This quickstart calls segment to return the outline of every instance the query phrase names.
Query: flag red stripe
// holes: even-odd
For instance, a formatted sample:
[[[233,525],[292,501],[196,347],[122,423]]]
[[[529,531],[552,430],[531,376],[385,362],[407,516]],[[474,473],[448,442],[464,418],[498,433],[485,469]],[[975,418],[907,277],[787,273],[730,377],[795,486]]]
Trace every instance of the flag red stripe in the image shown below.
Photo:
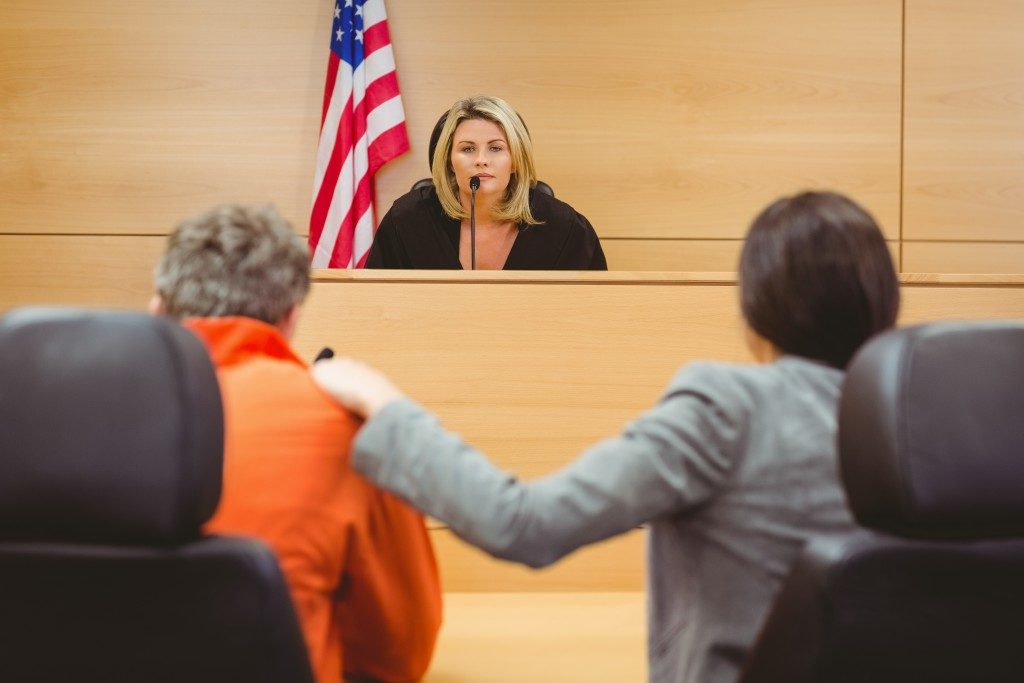
[[[368,57],[377,50],[390,44],[390,39],[387,21],[382,21],[370,27],[363,32],[364,58]]]
[[[399,90],[396,72],[392,71],[371,82],[367,87],[365,96],[361,104],[366,111],[371,111],[381,104],[390,100],[399,95]]]
[[[321,128],[322,128],[333,94],[340,61],[339,57],[331,50],[329,59],[325,84],[325,90],[322,107]]]
[[[382,133],[368,148],[369,165],[368,170],[368,175],[373,175],[388,161],[404,153],[410,149],[410,145],[405,124],[401,123]]]

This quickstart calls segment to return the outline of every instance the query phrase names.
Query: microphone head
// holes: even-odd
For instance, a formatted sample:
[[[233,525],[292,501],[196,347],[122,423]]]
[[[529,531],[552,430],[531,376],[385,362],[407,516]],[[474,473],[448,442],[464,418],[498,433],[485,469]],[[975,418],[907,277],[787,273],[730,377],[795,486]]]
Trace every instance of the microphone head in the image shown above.
[[[469,187],[474,192],[479,188],[480,184],[480,177],[475,175],[470,178]]]
[[[324,360],[331,359],[335,355],[333,351],[330,347],[324,347],[316,356],[313,362],[315,363]]]

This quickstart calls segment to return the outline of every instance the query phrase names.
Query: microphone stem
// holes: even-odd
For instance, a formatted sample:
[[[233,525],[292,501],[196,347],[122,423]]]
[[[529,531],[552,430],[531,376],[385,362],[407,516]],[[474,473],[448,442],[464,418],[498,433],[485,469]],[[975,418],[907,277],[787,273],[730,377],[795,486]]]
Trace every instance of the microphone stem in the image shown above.
[[[476,190],[474,187],[471,191],[471,207],[470,220],[471,242],[471,269],[476,270],[476,255],[475,232],[475,198]]]

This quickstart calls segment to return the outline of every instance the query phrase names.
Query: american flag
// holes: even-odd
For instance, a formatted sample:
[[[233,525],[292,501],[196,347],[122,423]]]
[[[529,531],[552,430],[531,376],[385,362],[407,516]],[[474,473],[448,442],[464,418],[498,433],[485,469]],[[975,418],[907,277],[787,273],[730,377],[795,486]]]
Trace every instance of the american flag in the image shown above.
[[[409,145],[383,0],[338,0],[335,5],[315,176],[313,204],[310,223],[309,240],[314,268],[341,268],[362,267],[371,244],[376,223],[374,212],[374,175],[383,164],[409,150]]]

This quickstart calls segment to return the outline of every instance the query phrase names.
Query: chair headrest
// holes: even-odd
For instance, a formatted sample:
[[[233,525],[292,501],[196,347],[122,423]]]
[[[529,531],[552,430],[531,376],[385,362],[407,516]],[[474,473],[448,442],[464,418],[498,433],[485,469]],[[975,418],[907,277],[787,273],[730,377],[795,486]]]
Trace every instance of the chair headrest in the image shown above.
[[[840,404],[839,421],[840,469],[852,512],[861,525],[906,536],[933,538],[977,538],[1024,535],[1024,322],[988,322],[984,323],[941,323],[911,327],[884,333],[864,346],[849,366]]]
[[[171,544],[194,538],[219,502],[223,456],[223,415],[217,379],[205,348],[195,336],[172,321],[136,313],[26,307],[0,317],[0,539],[102,543]]]

